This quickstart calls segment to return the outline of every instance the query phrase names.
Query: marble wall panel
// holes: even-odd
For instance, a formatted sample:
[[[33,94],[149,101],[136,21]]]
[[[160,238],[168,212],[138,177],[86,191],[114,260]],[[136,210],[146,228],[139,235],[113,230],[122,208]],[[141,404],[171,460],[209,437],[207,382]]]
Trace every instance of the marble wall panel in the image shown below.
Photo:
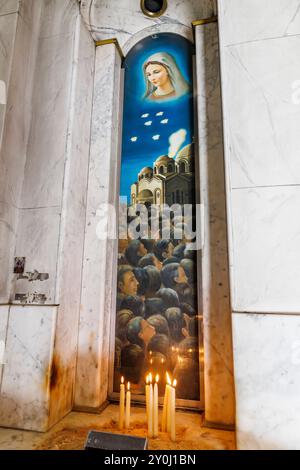
[[[74,43],[74,32],[61,36],[55,36],[50,39],[42,37],[39,42],[37,61],[38,67],[36,68],[32,108],[32,117],[25,172],[21,208],[32,208],[52,206],[56,206],[61,204],[67,132],[72,66],[72,58]]]
[[[223,53],[223,89],[227,127],[227,154],[230,161],[231,182],[232,188],[300,184],[300,165],[299,161],[300,143],[298,136],[298,125],[300,118],[300,65],[297,57],[299,45],[299,36],[288,37],[255,42],[224,48]]]
[[[4,364],[7,358],[7,354],[5,354],[5,349],[7,340],[7,329],[8,323],[9,309],[9,305],[0,305],[0,344],[1,342],[0,349],[1,353],[3,353],[4,351],[4,355],[1,354],[0,359],[0,389],[1,391],[2,377]],[[4,345],[4,350],[3,348]]]
[[[26,271],[31,272],[36,270],[40,273],[49,273],[49,279],[44,281],[38,281],[30,282],[27,280],[15,280],[14,294],[32,294],[36,293],[45,295],[47,304],[54,304],[55,300],[55,289],[57,269],[58,246],[59,238],[60,222],[61,210],[60,206],[53,207],[49,207],[34,209],[21,209],[19,215],[19,222],[18,235],[15,252],[17,256],[26,257]]]
[[[239,450],[300,450],[299,426],[300,418],[300,405],[299,401],[300,387],[300,315],[257,315],[233,314],[234,367],[237,398],[237,445]]]
[[[261,0],[242,1],[238,0],[218,0],[218,9],[220,21],[221,41],[224,46],[234,44],[280,37],[298,34],[300,33],[300,6],[298,0],[264,0],[262,3]]]
[[[113,0],[107,1],[97,0],[93,2],[90,0],[83,0],[81,3],[81,10],[86,22],[89,26],[96,40],[100,40],[115,37],[117,38],[121,46],[133,35],[150,26],[166,24],[173,24],[190,27],[192,21],[203,18],[209,17],[214,15],[216,11],[216,2],[213,0],[191,0],[187,2],[169,2],[168,7],[164,15],[158,18],[151,18],[142,14],[139,1],[133,2],[130,0]]]
[[[234,254],[233,255],[233,268],[234,276],[232,280],[234,288],[233,307],[234,311],[273,312],[300,312],[300,294],[299,290],[300,272],[300,254],[299,250],[300,236],[300,221],[297,216],[300,199],[300,186],[291,186],[290,187],[260,188],[234,190],[232,194],[232,221]]]
[[[76,38],[74,52],[70,114],[63,193],[62,211],[58,257],[56,292],[56,302],[59,306],[56,332],[55,349],[55,358],[59,379],[51,391],[50,418],[51,425],[72,409],[76,361],[82,275],[82,267],[86,214],[86,203],[90,140],[95,50],[94,43],[84,24],[78,19],[76,29]]]
[[[219,52],[217,24],[210,24],[195,27],[196,51],[196,65],[198,104],[200,190],[200,199],[204,207],[204,245],[201,253],[202,269],[202,286],[204,329],[205,418],[207,422],[228,425],[234,425],[234,392],[231,323],[231,311],[229,289],[229,273],[227,247],[227,230],[225,200],[224,165],[219,64],[218,60]]]
[[[0,0],[0,16],[5,15],[7,15],[13,13],[17,13],[19,10],[20,4],[19,6],[20,0]]]
[[[9,316],[6,347],[7,364],[4,366],[0,398],[0,426],[42,431],[46,431],[48,425],[49,403],[49,391],[51,387],[51,378],[50,374],[52,361],[56,316],[56,307],[28,306],[24,307],[11,306]]]
[[[119,160],[119,133],[121,61],[117,48],[113,44],[97,47],[96,57],[94,91],[88,190],[85,242],[81,299],[80,326],[79,330],[75,406],[98,407],[106,400],[108,391],[109,353],[110,330],[116,293],[115,278],[112,271],[115,269],[117,252],[116,240],[100,240],[97,236],[97,226],[100,221],[98,210],[105,204],[117,205]],[[113,221],[112,213],[109,221]]]

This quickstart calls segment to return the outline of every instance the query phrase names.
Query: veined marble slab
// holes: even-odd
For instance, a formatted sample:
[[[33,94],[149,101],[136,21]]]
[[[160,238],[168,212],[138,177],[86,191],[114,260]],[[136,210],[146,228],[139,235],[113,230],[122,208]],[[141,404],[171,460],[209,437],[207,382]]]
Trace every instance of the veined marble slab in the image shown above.
[[[116,37],[122,47],[131,36],[150,26],[165,24],[172,26],[172,24],[191,27],[191,22],[198,19],[209,17],[214,15],[216,11],[216,0],[192,0],[181,2],[176,1],[168,2],[168,7],[164,15],[158,18],[151,18],[144,15],[141,10],[139,1],[134,2],[131,0],[98,0],[94,1],[90,0],[83,0],[81,3],[81,10],[86,22],[89,26],[96,40],[99,40]]]
[[[51,370],[56,319],[56,307],[29,306],[23,307],[11,306],[9,316],[6,347],[6,365],[4,366],[0,398],[0,426],[42,431],[47,430],[49,413],[49,396],[51,385]]]
[[[241,450],[300,450],[300,435],[299,431],[300,413],[300,316],[286,315],[279,315],[233,314],[234,365],[236,390],[236,417],[237,447]]]
[[[118,203],[118,174],[120,166],[119,140],[120,124],[118,117],[120,112],[121,74],[121,59],[118,51],[114,44],[109,44],[97,47],[96,56],[91,140],[86,224],[81,296],[81,306],[78,345],[77,372],[75,398],[76,406],[98,407],[107,399],[108,387],[109,363],[112,359],[109,354],[111,324],[114,318],[116,295],[116,277],[113,273],[117,263],[117,240],[100,240],[97,236],[97,226],[100,220],[98,210],[105,204],[112,204],[115,208]],[[109,222],[113,221],[112,213]]]
[[[299,0],[218,0],[218,6],[222,46],[252,41],[262,40],[298,34],[300,33],[300,7]]]
[[[234,311],[267,312],[279,312],[300,313],[300,307],[300,219],[297,215],[300,207],[300,186],[272,187],[234,190],[231,195],[232,207],[232,222],[233,254],[232,261],[233,277],[231,281],[233,286],[233,296],[232,303]]]
[[[231,312],[229,288],[229,267],[227,249],[227,230],[225,200],[224,165],[220,84],[218,32],[216,24],[208,24],[195,27],[196,55],[196,66],[198,101],[199,166],[200,178],[200,185],[198,189],[205,213],[204,222],[204,245],[199,258],[199,264],[202,268],[202,285],[203,289],[201,293],[203,301],[204,337],[205,415],[207,422],[229,425],[234,425],[234,393],[231,330]]]
[[[20,0],[0,0],[0,16],[18,12],[20,7]]]
[[[299,36],[294,36],[244,44],[223,49],[222,63],[223,67],[223,92],[227,139],[226,144],[227,157],[230,161],[231,187],[236,188],[300,184],[300,144],[299,133],[300,111],[300,63],[298,59],[299,41]]]

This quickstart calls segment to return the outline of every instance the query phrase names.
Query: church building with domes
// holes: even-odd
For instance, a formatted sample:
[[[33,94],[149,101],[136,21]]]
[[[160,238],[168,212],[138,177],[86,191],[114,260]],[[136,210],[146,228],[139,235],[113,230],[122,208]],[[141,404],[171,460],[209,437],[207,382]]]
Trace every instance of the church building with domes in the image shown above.
[[[138,204],[144,204],[147,206],[154,204],[160,206],[166,204],[170,206],[173,204],[193,204],[193,176],[194,170],[193,145],[189,144],[179,151],[175,159],[165,155],[159,157],[154,163],[153,168],[149,167],[142,168],[138,175],[138,181],[131,185],[131,204],[134,208]]]

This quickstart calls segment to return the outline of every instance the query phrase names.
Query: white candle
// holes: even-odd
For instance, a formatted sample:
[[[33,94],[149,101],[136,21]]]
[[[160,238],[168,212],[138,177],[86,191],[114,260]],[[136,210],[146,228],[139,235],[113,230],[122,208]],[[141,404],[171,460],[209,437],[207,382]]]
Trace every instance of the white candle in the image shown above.
[[[124,425],[124,421],[125,403],[125,392],[124,377],[121,377],[120,392],[119,414],[119,428],[120,430],[123,429]]]
[[[170,413],[171,418],[170,429],[171,436],[171,440],[174,442],[176,442],[176,423],[175,419],[176,401],[176,393],[175,389],[177,382],[176,380],[173,381],[173,385],[174,386],[170,387],[170,403],[171,415]]]
[[[147,420],[147,424],[148,426],[149,412],[149,396],[150,390],[149,381],[149,377],[147,374],[146,379],[145,391],[146,399],[146,410]]]
[[[158,385],[159,377],[157,374],[154,386],[153,399],[153,437],[158,437]]]
[[[162,424],[162,432],[166,432],[167,430],[168,417],[169,401],[169,392],[171,381],[168,373],[166,373],[167,383],[166,383],[164,399],[163,407]]]
[[[125,422],[125,427],[127,430],[130,426],[130,420],[131,402],[131,396],[130,387],[130,383],[129,381],[127,385],[126,400],[126,405]]]
[[[150,381],[149,388],[149,399],[148,418],[148,435],[151,439],[153,436],[153,390],[152,379],[152,375],[150,372],[149,377],[149,383]]]

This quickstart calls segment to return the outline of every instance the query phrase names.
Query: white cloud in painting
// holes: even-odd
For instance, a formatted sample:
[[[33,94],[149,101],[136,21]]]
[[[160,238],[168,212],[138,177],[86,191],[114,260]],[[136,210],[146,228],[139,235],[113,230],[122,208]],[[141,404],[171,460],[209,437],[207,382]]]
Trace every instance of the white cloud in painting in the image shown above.
[[[174,158],[181,146],[184,142],[186,138],[187,132],[185,129],[179,129],[179,130],[171,135],[169,139],[169,145],[170,143],[169,152],[169,156],[170,158]]]
[[[146,126],[151,126],[152,125],[152,121],[147,121],[143,124]]]
[[[160,112],[156,113],[156,116],[163,116],[164,114],[164,112]]]
[[[131,139],[131,142],[136,142],[138,139],[138,137],[134,136],[135,137],[131,137],[130,141]]]
[[[151,138],[154,140],[155,140],[155,141],[160,139],[160,135],[155,135]]]
[[[163,124],[167,124],[169,121],[169,119],[164,119],[160,121],[162,125]]]
[[[141,118],[145,118],[149,117],[149,113],[145,113],[147,114],[143,114],[141,117]]]

